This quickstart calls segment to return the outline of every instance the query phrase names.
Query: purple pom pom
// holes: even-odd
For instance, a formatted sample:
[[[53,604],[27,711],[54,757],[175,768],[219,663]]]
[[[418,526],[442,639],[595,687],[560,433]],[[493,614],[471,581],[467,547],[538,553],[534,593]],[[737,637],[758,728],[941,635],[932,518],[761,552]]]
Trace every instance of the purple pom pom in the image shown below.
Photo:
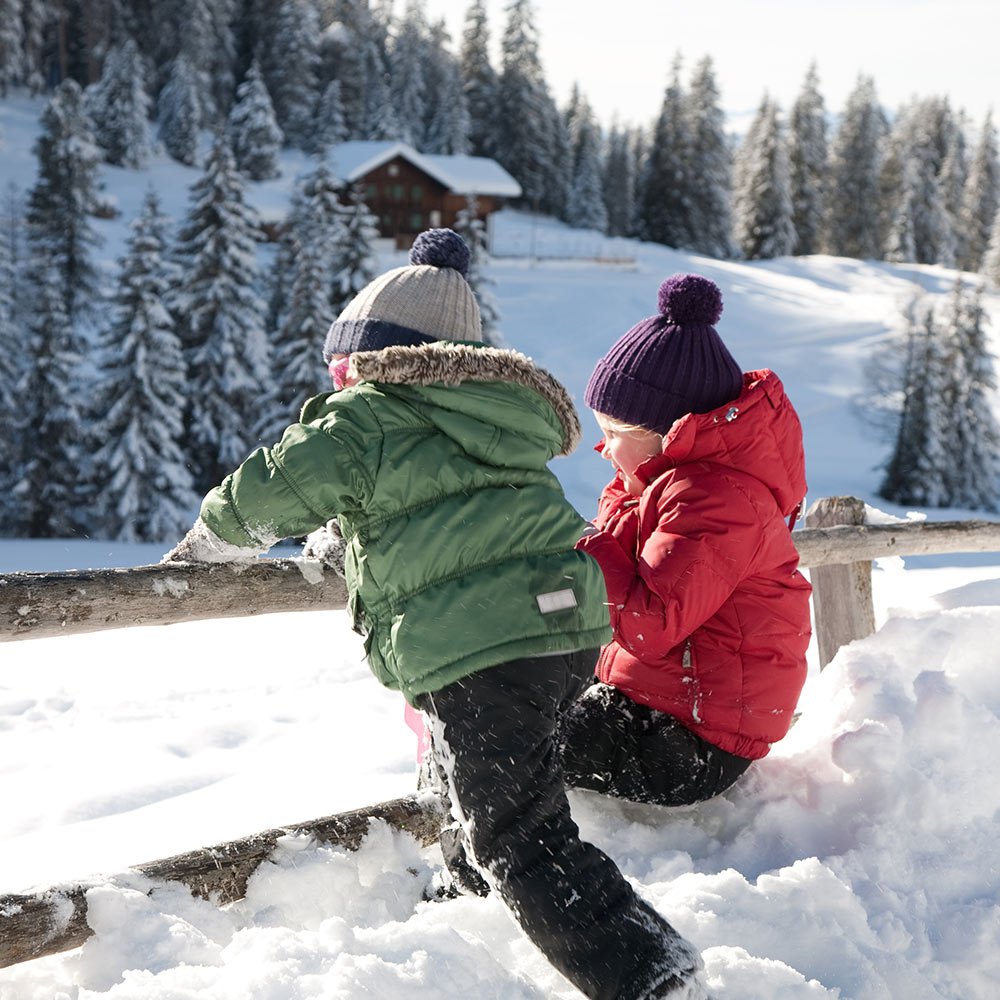
[[[723,309],[722,296],[719,287],[711,280],[697,274],[676,274],[664,280],[659,289],[658,298],[659,311],[672,325],[713,326],[720,319]]]
[[[467,277],[471,255],[469,247],[459,234],[449,228],[438,228],[424,231],[417,236],[409,252],[409,264],[414,265],[428,265],[440,268],[451,268],[459,272],[463,277]]]

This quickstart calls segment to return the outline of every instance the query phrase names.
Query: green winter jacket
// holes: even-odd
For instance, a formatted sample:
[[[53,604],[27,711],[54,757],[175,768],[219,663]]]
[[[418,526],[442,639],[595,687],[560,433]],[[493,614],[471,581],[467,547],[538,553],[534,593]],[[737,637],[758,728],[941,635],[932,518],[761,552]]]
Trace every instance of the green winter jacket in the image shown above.
[[[276,446],[257,451],[204,500],[200,516],[210,530],[232,545],[259,551],[280,538],[306,534],[336,515],[347,546],[345,573],[354,628],[363,634],[371,669],[385,686],[402,691],[408,701],[478,670],[517,658],[599,646],[610,640],[605,584],[597,561],[573,548],[586,523],[567,501],[546,462],[576,446],[581,432],[574,405],[561,384],[517,352],[449,342],[355,353],[351,363],[362,382],[353,387],[310,399]]]

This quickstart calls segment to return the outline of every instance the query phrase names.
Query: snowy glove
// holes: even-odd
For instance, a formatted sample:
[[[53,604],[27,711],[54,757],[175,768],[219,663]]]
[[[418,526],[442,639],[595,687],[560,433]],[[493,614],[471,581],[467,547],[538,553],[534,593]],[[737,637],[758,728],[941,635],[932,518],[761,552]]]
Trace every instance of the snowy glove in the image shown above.
[[[333,569],[339,576],[344,577],[344,564],[346,549],[346,543],[340,533],[337,518],[332,518],[323,526],[310,533],[306,538],[303,549],[303,556],[320,561],[327,567]]]
[[[236,546],[226,541],[214,533],[200,517],[179,543],[161,559],[161,563],[224,563],[250,560],[268,549]]]

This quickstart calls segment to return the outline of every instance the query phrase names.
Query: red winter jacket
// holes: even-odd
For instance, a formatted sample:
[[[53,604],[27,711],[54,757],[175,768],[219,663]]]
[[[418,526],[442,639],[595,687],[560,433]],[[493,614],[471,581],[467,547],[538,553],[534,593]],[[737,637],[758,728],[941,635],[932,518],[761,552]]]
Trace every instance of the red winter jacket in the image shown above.
[[[619,476],[603,490],[595,525],[599,530],[577,544],[601,563],[608,591],[614,639],[601,653],[597,675],[638,702],[667,713],[717,747],[746,758],[759,759],[787,733],[806,674],[805,654],[810,635],[809,584],[797,570],[798,558],[786,521],[806,494],[801,425],[777,375],[767,370],[746,373],[740,398],[707,414],[688,414],[675,423],[666,436],[663,451],[640,466],[636,476],[648,484],[639,498],[628,495]]]

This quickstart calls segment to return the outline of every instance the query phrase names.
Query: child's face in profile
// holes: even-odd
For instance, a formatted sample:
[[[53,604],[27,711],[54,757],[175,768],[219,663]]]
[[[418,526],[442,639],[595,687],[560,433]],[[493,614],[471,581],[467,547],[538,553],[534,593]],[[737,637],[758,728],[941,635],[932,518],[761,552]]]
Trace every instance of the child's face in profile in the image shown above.
[[[602,419],[601,415],[597,415],[597,421],[605,437],[602,456],[611,462],[620,473],[627,491],[634,496],[640,496],[646,484],[635,477],[635,471],[646,460],[661,452],[663,445],[662,435],[641,428],[624,430]]]
[[[333,354],[328,363],[328,370],[333,381],[336,390],[340,390],[356,383],[358,378],[348,373],[350,359],[350,355],[344,354]]]

